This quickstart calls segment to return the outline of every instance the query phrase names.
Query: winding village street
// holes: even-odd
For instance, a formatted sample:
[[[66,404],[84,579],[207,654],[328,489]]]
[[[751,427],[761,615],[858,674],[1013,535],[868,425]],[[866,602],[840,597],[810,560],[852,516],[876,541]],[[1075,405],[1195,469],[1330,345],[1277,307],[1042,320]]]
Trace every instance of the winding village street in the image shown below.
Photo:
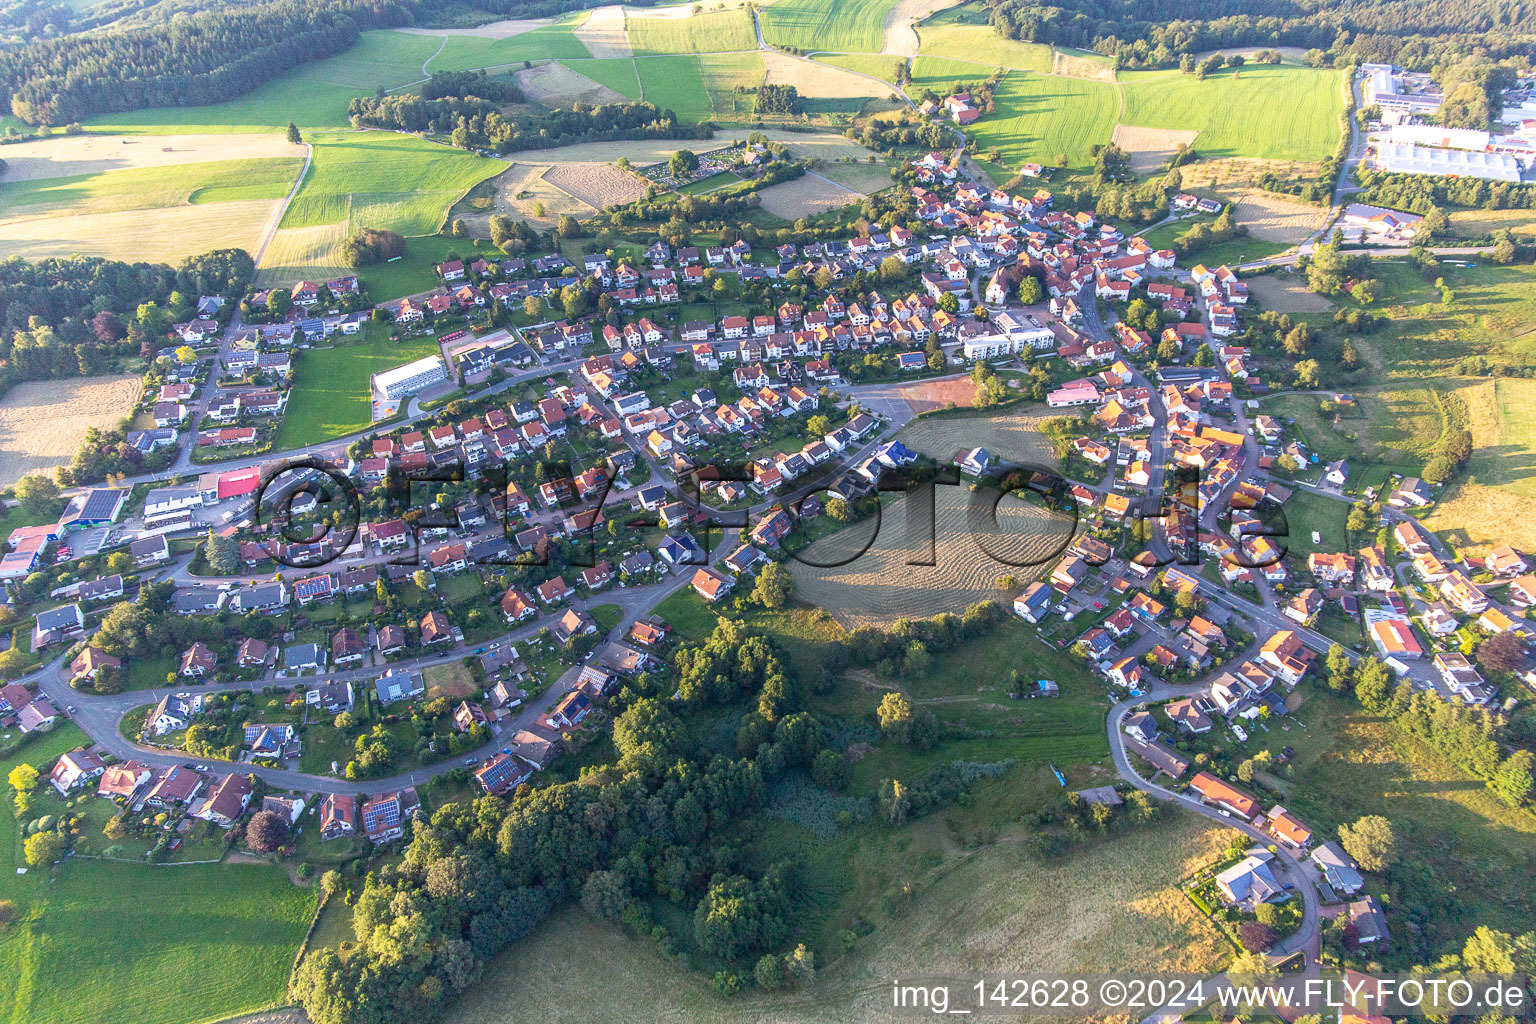
[[[123,715],[171,693],[196,696],[269,685],[307,685],[324,680],[352,682],[366,689],[380,674],[384,663],[302,677],[268,676],[256,683],[181,684],[104,696],[72,689],[64,654],[23,678],[73,719],[102,752],[158,768],[211,759],[139,743],[121,733]],[[212,763],[258,777],[275,789],[305,793],[361,795],[418,785],[454,769],[483,763],[506,749],[512,735],[535,724],[577,686],[583,663],[569,666],[541,692],[495,723],[491,739],[475,750],[408,772],[363,781],[256,765]],[[757,502],[728,519],[708,508],[697,511],[721,524],[718,541],[709,548],[709,563],[718,563],[742,538],[742,524],[779,504],[793,509],[898,435],[915,415],[899,381],[836,388],[841,408],[856,404],[880,425],[827,467],[786,492]],[[1118,779],[1162,803],[1238,830],[1263,847],[1272,841],[1269,832],[1142,774],[1126,749],[1126,716],[1151,704],[1208,693],[1210,681],[1177,685],[1159,683],[1109,707],[1104,724],[1113,768]],[[1290,631],[1310,650],[1322,655],[1335,645],[1332,639],[1287,617],[1268,582],[1258,581],[1259,604],[1209,579],[1198,581],[1198,594],[1254,636],[1248,654],[1277,632]],[[1301,925],[1270,952],[1276,962],[1299,954],[1302,970],[1316,971],[1321,941],[1320,899],[1315,870],[1300,851],[1283,846],[1274,863],[1279,875],[1301,900]],[[195,438],[189,437],[171,469],[119,481],[122,486],[164,481],[192,473],[219,473],[313,456],[345,472],[350,443],[375,433],[369,430],[282,453],[194,464]],[[601,605],[616,606],[620,617],[605,635],[617,641],[671,595],[691,585],[697,565],[676,565],[665,578],[572,600],[571,607],[588,611]],[[1169,420],[1159,383],[1134,367],[1126,384],[1147,390],[1148,502],[1161,500],[1175,460]],[[1243,401],[1231,401],[1232,429],[1243,435],[1239,471],[1199,512],[1198,527],[1218,531],[1216,518],[1240,483],[1267,478]],[[458,661],[486,650],[529,641],[549,623],[537,619],[487,640],[390,663],[390,669],[416,670]],[[472,402],[511,392],[529,383],[579,370],[582,358],[540,359],[533,365],[467,396]],[[272,580],[271,572],[215,577],[191,574],[192,555],[182,555],[152,575],[184,587],[228,588]],[[1077,295],[1083,338],[1114,343],[1116,334],[1104,317],[1091,277]],[[630,446],[650,467],[650,486],[660,483],[671,497],[685,500],[666,465],[642,443]],[[336,568],[379,566],[399,558],[362,544],[344,553]],[[629,509],[642,487],[626,487],[606,494],[606,509]],[[194,538],[229,519],[204,510],[182,540]],[[406,416],[388,426],[408,428],[432,418],[413,400]],[[1164,564],[1174,561],[1166,536],[1156,529],[1149,546]],[[531,514],[524,524],[557,524],[565,513],[556,507]],[[1079,484],[1098,495],[1115,493],[1113,463],[1105,480]],[[1426,665],[1416,663],[1409,678],[1424,689],[1438,685]],[[222,361],[242,323],[236,314],[215,357]],[[967,281],[973,301],[982,305],[983,276],[977,270]],[[604,417],[621,418],[607,399],[598,394],[589,400]],[[1168,1022],[1184,1008],[1171,1005],[1145,1018],[1149,1022]],[[1254,268],[1296,261],[1295,252],[1245,265]],[[196,403],[195,418],[205,413],[214,390],[210,386]],[[690,345],[669,343],[662,347],[669,353],[687,353]],[[1341,177],[1333,215],[1348,188]],[[1177,283],[1190,284],[1187,270],[1172,273]],[[925,378],[925,382],[959,379],[959,373]],[[1330,499],[1349,501],[1336,491],[1316,490]],[[1354,135],[1350,153],[1357,155],[1361,140]],[[304,573],[283,573],[290,582]]]

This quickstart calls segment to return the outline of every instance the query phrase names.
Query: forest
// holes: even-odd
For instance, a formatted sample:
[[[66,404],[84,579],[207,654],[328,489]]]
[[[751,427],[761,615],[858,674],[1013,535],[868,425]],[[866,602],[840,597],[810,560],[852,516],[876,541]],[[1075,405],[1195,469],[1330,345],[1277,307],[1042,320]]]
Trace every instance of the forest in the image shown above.
[[[129,264],[96,257],[77,256],[29,261],[16,257],[0,263],[0,389],[15,382],[102,373],[118,360],[165,344],[165,333],[174,320],[187,318],[199,295],[222,295],[232,300],[242,294],[255,269],[251,257],[245,251],[231,248],[188,258],[177,268],[156,264]]]
[[[510,800],[491,796],[448,804],[415,826],[403,857],[371,872],[353,907],[354,944],[343,954],[325,947],[304,958],[295,973],[291,992],[316,1024],[411,1024],[433,1020],[496,953],[531,933],[546,916],[569,903],[667,946],[674,941],[650,909],[667,902],[687,910],[693,948],[714,968],[715,989],[727,996],[749,985],[771,990],[808,982],[814,973],[814,955],[791,938],[806,891],[803,865],[792,859],[753,866],[735,825],[766,807],[776,781],[806,777],[820,787],[839,791],[849,785],[846,758],[827,741],[833,724],[805,710],[807,700],[850,664],[910,656],[914,647],[944,650],[984,635],[1005,613],[993,601],[954,615],[898,624],[891,633],[861,629],[831,651],[820,679],[798,679],[777,641],[725,616],[703,643],[681,645],[672,670],[642,674],[627,682],[609,704],[617,763],[587,771],[579,782],[520,788]],[[878,812],[894,826],[948,804],[981,779],[996,776],[999,766],[952,762],[910,782],[883,781]],[[711,708],[743,708],[736,736],[736,757],[691,758],[689,718]],[[881,730],[887,741],[924,747],[936,741],[941,724],[893,695],[881,707]]]
[[[1386,62],[1423,70],[1473,54],[1495,59],[1529,55],[1536,44],[1536,10],[1518,0],[1471,0],[1465,4],[1439,0],[1350,0],[1340,3],[1303,0],[988,0],[992,25],[1006,38],[1091,49],[1113,57],[1124,67],[1169,67],[1182,55],[1233,46],[1294,46],[1350,55],[1361,61]]]
[[[34,39],[29,44],[0,50],[0,98],[17,117],[32,124],[62,125],[95,114],[162,106],[200,105],[228,100],[255,88],[304,63],[338,54],[356,45],[361,30],[426,24],[463,15],[466,5],[439,0],[327,0],[315,5],[293,0],[201,10],[177,10],[174,4],[143,24],[109,27],[101,32],[62,34],[70,28],[94,28],[92,22],[71,23],[67,9],[24,1],[0,6],[0,33]],[[529,18],[553,15],[583,6],[582,0],[473,0],[467,7],[493,15]]]

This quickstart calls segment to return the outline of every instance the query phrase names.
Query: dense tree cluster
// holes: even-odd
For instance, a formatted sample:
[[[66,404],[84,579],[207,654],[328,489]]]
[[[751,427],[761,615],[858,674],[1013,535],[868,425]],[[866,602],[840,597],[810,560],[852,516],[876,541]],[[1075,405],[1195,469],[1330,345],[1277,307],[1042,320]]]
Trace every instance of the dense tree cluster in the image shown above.
[[[1536,185],[1491,181],[1468,177],[1398,174],[1375,170],[1363,166],[1357,174],[1363,191],[1353,198],[1357,201],[1388,206],[1397,209],[1424,214],[1439,206],[1491,209],[1536,209]]]
[[[559,147],[578,143],[658,138],[666,139],[707,138],[712,130],[707,126],[681,123],[673,112],[642,101],[591,106],[577,102],[572,108],[507,117],[499,110],[502,102],[474,92],[431,100],[409,94],[355,98],[348,109],[354,126],[450,134],[454,146],[487,149],[502,153]],[[465,89],[487,89],[497,84],[493,79],[464,83]]]
[[[0,263],[0,386],[19,381],[95,374],[107,371],[119,359],[139,353],[144,341],[161,344],[173,310],[189,317],[195,297],[206,294],[236,295],[242,292],[254,269],[251,257],[241,249],[219,250],[187,259],[179,269],[157,264],[129,264],[96,257],[75,256],[28,261],[15,256]]]
[[[366,227],[354,233],[343,243],[341,254],[343,265],[354,268],[385,262],[404,254],[406,250],[405,238],[393,231]]]
[[[616,768],[583,781],[521,790],[512,802],[493,797],[451,804],[417,827],[402,862],[371,874],[353,910],[357,945],[344,957],[327,950],[306,959],[294,977],[293,991],[317,1024],[417,1022],[431,1019],[477,976],[483,962],[530,931],[556,906],[579,898],[586,909],[651,935],[653,926],[640,900],[653,894],[693,908],[695,938],[702,948],[746,971],[765,954],[777,955],[789,937],[788,910],[800,884],[792,864],[774,864],[756,878],[743,870],[724,834],[733,821],[764,806],[768,784],[787,770],[809,767],[823,750],[822,729],[802,712],[768,723],[750,758],[716,758],[702,765],[678,758],[682,730],[668,700],[658,698],[661,682],[642,674],[615,697],[615,745],[622,759]],[[755,684],[765,690],[758,702],[777,712],[794,687],[774,643],[724,619],[704,644],[686,648],[687,708],[697,701],[738,698]]]
[[[765,83],[757,88],[754,107],[757,113],[795,114],[801,111],[800,97],[796,85]]]
[[[1524,803],[1533,788],[1531,752],[1519,749],[1506,756],[1503,742],[1506,722],[1502,716],[1486,709],[1454,704],[1431,691],[1417,691],[1405,680],[1394,685],[1389,668],[1373,657],[1360,663],[1351,674],[1331,672],[1329,682],[1337,688],[1352,684],[1355,698],[1366,711],[1385,716],[1473,777],[1483,780],[1490,791],[1514,807]]]
[[[1112,57],[1123,67],[1169,66],[1182,56],[1220,48],[1294,46],[1316,50],[1322,60],[1324,50],[1358,60],[1393,63],[1426,69],[1476,52],[1496,58],[1528,52],[1536,39],[1536,13],[1518,0],[1474,0],[1466,4],[1429,0],[1412,3],[1372,0],[1331,3],[1309,0],[989,0],[991,22],[1003,37],[1091,49]]]
[[[360,28],[406,23],[408,12],[396,5],[331,2],[318,6],[283,0],[251,7],[230,7],[179,16],[172,21],[136,28],[68,36],[0,52],[0,87],[15,115],[32,124],[61,124],[93,114],[151,107],[211,103],[233,98],[302,63],[342,52],[357,43]]]

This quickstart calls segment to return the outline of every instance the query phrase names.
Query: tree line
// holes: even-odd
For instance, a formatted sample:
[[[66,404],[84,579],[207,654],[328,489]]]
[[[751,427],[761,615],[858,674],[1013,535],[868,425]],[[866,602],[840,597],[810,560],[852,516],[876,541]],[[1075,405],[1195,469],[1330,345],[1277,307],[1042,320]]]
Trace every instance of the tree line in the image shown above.
[[[1296,46],[1354,61],[1394,63],[1424,70],[1474,54],[1494,59],[1529,55],[1536,42],[1536,12],[1518,0],[1473,0],[1464,4],[1441,0],[1415,0],[1411,3],[1375,0],[1323,5],[1280,0],[989,0],[991,25],[1004,37],[1088,49],[1113,57],[1117,65],[1131,68],[1164,67],[1177,62],[1181,55],[1232,47]]]
[[[452,21],[465,5],[439,0],[325,0],[317,5],[288,0],[206,10],[183,3],[162,3],[145,15],[131,2],[104,5],[102,10],[76,16],[43,0],[25,0],[0,7],[0,30],[34,40],[0,52],[0,97],[16,116],[32,124],[62,125],[95,114],[162,106],[200,105],[228,100],[256,88],[305,63],[344,52],[356,44],[363,30]],[[467,6],[495,14],[527,18],[551,16],[583,6],[582,0],[472,0]]]
[[[171,322],[192,316],[198,295],[221,295],[232,301],[243,292],[254,271],[253,259],[242,249],[224,249],[188,258],[177,269],[163,264],[129,263],[88,256],[52,257],[30,262],[17,256],[0,262],[0,389],[20,381],[98,374],[109,370],[119,360],[163,344]]]
[[[592,106],[579,103],[569,109],[508,117],[501,112],[501,104],[508,101],[470,93],[431,99],[407,94],[356,98],[350,103],[349,114],[353,126],[450,135],[453,146],[470,149],[488,149],[503,154],[517,151],[560,147],[578,143],[657,138],[709,138],[711,127],[680,122],[674,112],[643,101]],[[507,92],[488,79],[467,87],[496,92],[504,98]]]

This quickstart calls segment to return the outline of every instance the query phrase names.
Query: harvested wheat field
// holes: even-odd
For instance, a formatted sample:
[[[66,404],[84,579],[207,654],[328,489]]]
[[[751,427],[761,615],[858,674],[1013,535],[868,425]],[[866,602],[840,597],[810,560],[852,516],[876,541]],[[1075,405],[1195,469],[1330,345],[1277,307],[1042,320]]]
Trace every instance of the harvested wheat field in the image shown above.
[[[518,72],[515,78],[530,100],[552,107],[565,107],[577,102],[596,104],[624,103],[627,99],[614,90],[558,62],[551,62]]]
[[[946,611],[958,614],[975,601],[997,597],[996,578],[1006,572],[1027,580],[1039,576],[1070,541],[1077,520],[1069,514],[1056,513],[1018,497],[1004,496],[994,507],[986,492],[975,492],[963,487],[935,488],[933,550],[934,565],[907,564],[926,550],[927,538],[907,537],[907,497],[899,497],[884,509],[881,526],[867,550],[859,554],[870,534],[869,525],[859,524],[810,544],[790,566],[795,580],[797,598],[828,610],[847,630],[869,625],[888,625],[901,618],[920,618]],[[849,564],[828,568],[817,567],[845,561]],[[945,452],[952,456],[961,444]]]
[[[1084,847],[1082,851],[1043,865],[1024,857],[1015,843],[994,843],[969,853],[947,852],[929,877],[918,879],[916,895],[897,921],[872,906],[867,915],[877,926],[847,953],[817,949],[815,984],[794,992],[768,993],[752,987],[726,1000],[714,992],[707,974],[576,909],[562,911],[488,965],[483,978],[444,1017],[446,1024],[501,1024],[510,1005],[546,1024],[575,1024],[612,1019],[614,992],[624,992],[624,1019],[634,1021],[687,1021],[691,1024],[886,1024],[923,1018],[890,1009],[891,979],[918,973],[951,978],[1036,972],[1153,973],[1175,971],[1214,973],[1232,958],[1231,947],[1178,889],[1179,880],[1215,859],[1230,832],[1192,814],[1173,813],[1156,827]],[[587,984],[593,962],[604,965],[604,986]]]
[[[1287,182],[1315,179],[1320,169],[1320,164],[1300,161],[1269,160],[1242,158],[1224,158],[1213,160],[1200,160],[1180,168],[1183,188],[1214,188],[1231,190],[1234,195],[1253,191],[1254,180],[1260,173],[1268,172]]]
[[[18,218],[0,221],[0,258],[18,255],[33,258],[85,254],[132,262],[144,261],[178,263],[187,256],[217,248],[237,247],[255,251],[265,225],[282,203],[278,200],[244,200],[146,210],[127,210],[108,213]]]
[[[645,187],[636,176],[611,164],[602,163],[554,164],[543,175],[544,180],[599,211],[610,206],[633,202],[645,194]]]
[[[305,147],[290,145],[282,134],[236,134],[129,136],[87,134],[6,145],[4,181],[15,182],[101,173],[105,171],[242,159],[303,156]]]
[[[1238,223],[1247,228],[1251,236],[1259,240],[1297,244],[1306,240],[1324,224],[1327,212],[1322,208],[1268,192],[1255,191],[1244,194],[1234,202],[1234,215]]]
[[[573,35],[597,58],[622,58],[631,57],[632,53],[626,29],[626,16],[622,5],[614,4],[593,9],[583,23],[575,28]]]
[[[83,378],[21,383],[11,388],[0,401],[0,486],[9,486],[27,474],[69,464],[89,427],[111,428],[131,412],[142,391],[142,378],[137,376]]]
[[[460,36],[496,40],[511,38],[553,24],[553,19],[507,19],[473,27],[459,28],[434,28],[430,29],[411,27],[401,28],[394,30],[404,33],[436,37],[449,36]]]
[[[493,180],[497,183],[497,195],[494,212],[504,212],[544,228],[552,226],[563,213],[585,218],[595,212],[593,208],[547,180],[544,175],[552,168],[550,164],[522,164],[518,163]]]
[[[765,84],[794,85],[800,96],[807,98],[862,98],[896,94],[894,87],[830,65],[798,59],[778,51],[764,51],[762,57],[767,70]]]
[[[258,267],[257,283],[266,286],[289,283],[297,279],[330,278],[344,270],[337,254],[348,233],[346,222],[309,227],[280,229],[273,234]]]
[[[1116,81],[1114,67],[1107,60],[1084,57],[1058,51],[1053,52],[1051,73],[1060,76],[1108,82]]]
[[[829,180],[809,174],[799,178],[771,186],[759,192],[761,208],[781,218],[791,221],[848,205],[864,198],[861,194]]]
[[[1191,130],[1159,129],[1116,124],[1110,141],[1129,154],[1129,171],[1139,176],[1148,175],[1156,171],[1174,155],[1179,145],[1193,146],[1199,132]]]
[[[785,143],[796,157],[831,161],[847,157],[857,160],[865,160],[871,152],[839,133],[830,131],[809,133],[795,132],[778,129],[760,129],[759,133],[770,140]],[[717,133],[717,139],[730,137]]]
[[[917,415],[951,406],[962,408],[974,407],[977,385],[967,376],[950,379],[929,381],[904,385],[896,390],[896,395],[907,402],[913,413]]]
[[[1264,309],[1289,313],[1324,312],[1333,309],[1333,303],[1326,297],[1313,292],[1307,286],[1304,278],[1291,274],[1268,274],[1254,276],[1246,280],[1250,293],[1263,304]]]
[[[897,438],[909,448],[943,461],[964,449],[981,446],[1007,461],[1054,465],[1053,448],[1038,428],[1044,417],[1009,409],[988,415],[919,418],[901,430]],[[969,384],[968,376],[957,383]]]

